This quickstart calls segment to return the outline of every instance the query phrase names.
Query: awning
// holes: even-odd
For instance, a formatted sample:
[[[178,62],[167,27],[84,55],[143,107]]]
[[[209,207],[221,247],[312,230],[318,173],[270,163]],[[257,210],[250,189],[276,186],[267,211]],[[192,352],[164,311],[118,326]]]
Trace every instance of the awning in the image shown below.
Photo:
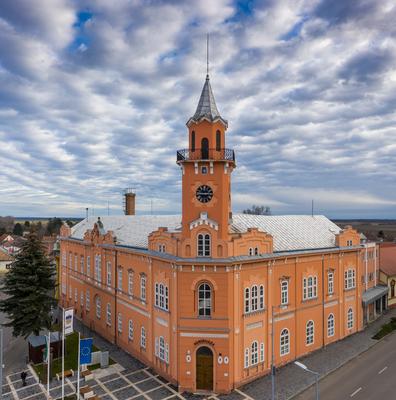
[[[378,285],[365,291],[362,296],[362,302],[365,306],[374,302],[375,301],[388,293],[388,286]]]

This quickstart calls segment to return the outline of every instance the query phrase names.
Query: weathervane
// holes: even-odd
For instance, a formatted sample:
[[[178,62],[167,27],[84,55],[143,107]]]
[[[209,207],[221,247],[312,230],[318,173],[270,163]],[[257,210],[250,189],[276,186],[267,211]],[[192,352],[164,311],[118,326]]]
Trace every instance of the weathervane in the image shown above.
[[[206,45],[207,49],[207,76],[209,76],[209,33],[207,33],[207,47]]]

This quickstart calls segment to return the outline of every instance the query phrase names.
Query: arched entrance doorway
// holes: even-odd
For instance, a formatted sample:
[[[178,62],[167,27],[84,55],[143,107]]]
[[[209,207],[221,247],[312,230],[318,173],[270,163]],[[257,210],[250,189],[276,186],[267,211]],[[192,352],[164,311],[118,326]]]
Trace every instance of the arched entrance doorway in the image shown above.
[[[201,141],[201,155],[203,160],[208,159],[209,157],[209,142],[207,138],[203,138]]]
[[[198,348],[196,355],[196,389],[198,390],[213,391],[213,353],[211,349],[205,346]]]

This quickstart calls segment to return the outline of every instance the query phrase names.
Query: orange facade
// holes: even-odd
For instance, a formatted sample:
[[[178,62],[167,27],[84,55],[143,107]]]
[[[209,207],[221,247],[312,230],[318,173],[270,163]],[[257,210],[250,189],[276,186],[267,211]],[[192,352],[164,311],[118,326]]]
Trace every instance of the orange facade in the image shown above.
[[[225,393],[270,371],[273,345],[275,364],[279,366],[362,329],[364,324],[363,293],[376,285],[377,265],[376,246],[361,245],[359,235],[352,228],[331,232],[321,224],[332,224],[323,218],[304,217],[301,223],[316,224],[318,232],[308,232],[307,243],[322,232],[325,239],[333,242],[331,246],[305,248],[294,246],[292,239],[282,244],[282,229],[272,234],[257,226],[254,219],[233,216],[231,210],[231,173],[236,166],[234,151],[225,148],[227,123],[218,113],[207,77],[196,114],[188,121],[189,149],[177,151],[177,160],[182,176],[182,213],[179,227],[161,227],[148,234],[146,247],[120,240],[121,233],[107,228],[106,219],[84,223],[90,227],[79,237],[76,230],[64,227],[61,232],[61,306],[74,308],[77,316],[85,324],[110,341],[115,343],[177,385],[181,391],[197,392],[201,390]],[[290,232],[292,220],[261,216],[259,222],[271,218],[271,224],[285,224],[283,232],[293,238]],[[139,216],[127,216],[122,226],[129,224],[132,238],[139,226]]]

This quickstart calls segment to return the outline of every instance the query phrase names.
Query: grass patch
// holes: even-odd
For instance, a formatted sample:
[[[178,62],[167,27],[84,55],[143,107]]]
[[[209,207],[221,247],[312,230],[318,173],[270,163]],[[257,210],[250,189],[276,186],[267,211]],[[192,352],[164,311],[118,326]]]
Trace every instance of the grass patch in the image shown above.
[[[78,362],[78,332],[74,332],[66,337],[65,344],[65,354],[64,367],[65,371],[70,369],[77,372]],[[33,367],[42,382],[47,380],[47,364],[42,363],[33,365]],[[51,377],[55,377],[57,373],[61,373],[62,369],[62,357],[54,359],[51,364]],[[95,369],[100,368],[100,364],[94,364],[88,368],[92,370]],[[100,350],[95,346],[93,344],[92,351],[94,352]],[[115,364],[115,361],[109,358],[109,365]]]
[[[379,332],[376,333],[372,338],[376,340],[378,340],[382,338],[395,330],[396,330],[396,317],[392,317],[389,323],[382,325],[382,326]]]

